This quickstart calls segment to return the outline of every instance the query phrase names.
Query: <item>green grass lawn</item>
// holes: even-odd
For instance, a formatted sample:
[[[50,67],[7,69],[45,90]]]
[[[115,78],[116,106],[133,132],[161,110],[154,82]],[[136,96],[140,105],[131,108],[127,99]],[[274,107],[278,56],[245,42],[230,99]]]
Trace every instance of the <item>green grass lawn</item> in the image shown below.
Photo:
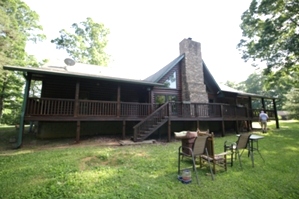
[[[216,198],[231,199],[238,198],[245,199],[270,198],[276,199],[299,198],[299,128],[298,121],[280,121],[280,129],[275,129],[274,123],[269,124],[270,129],[263,139],[259,141],[259,148],[265,160],[264,163],[259,155],[255,153],[255,167],[252,168],[250,159],[243,153],[242,160],[243,170],[237,162],[225,172],[219,168],[214,181],[209,177],[207,168],[197,169],[201,185],[197,185],[194,172],[192,175],[193,183],[183,184],[177,180],[177,154],[180,141],[145,145],[125,146],[104,146],[93,144],[65,145],[65,147],[50,147],[46,148],[32,147],[25,147],[15,150],[2,147],[0,153],[0,198],[6,199],[51,198],[90,199],[137,198],[153,199],[200,198]],[[215,137],[216,152],[222,152],[224,140],[236,141],[236,135],[228,135],[227,137]],[[14,130],[10,131],[1,129],[0,133],[2,146],[7,143]],[[190,161],[185,159],[182,166],[191,166]]]

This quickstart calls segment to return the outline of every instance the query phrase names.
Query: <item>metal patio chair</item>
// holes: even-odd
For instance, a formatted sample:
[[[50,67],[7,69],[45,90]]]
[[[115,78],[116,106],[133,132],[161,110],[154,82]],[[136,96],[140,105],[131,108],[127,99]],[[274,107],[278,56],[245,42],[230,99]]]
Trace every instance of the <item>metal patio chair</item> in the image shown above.
[[[192,146],[192,148],[183,146],[180,146],[178,150],[178,175],[180,175],[181,169],[181,164],[180,166],[181,161],[181,157],[189,157],[192,159],[193,169],[195,173],[197,182],[199,185],[198,173],[197,175],[196,164],[196,157],[199,157],[199,159],[201,155],[205,155],[209,156],[208,151],[206,147],[206,142],[208,137],[209,137],[208,135],[204,135],[202,136],[197,136]],[[210,161],[208,161],[208,164],[210,169],[212,180],[214,180],[213,172],[212,169]],[[188,154],[187,152],[188,150]]]
[[[238,140],[235,143],[231,144],[226,144],[229,142],[225,141],[225,143],[226,149],[232,152],[232,157],[235,156],[235,160],[237,157],[239,160],[240,167],[242,168],[241,157],[244,151],[244,150],[248,150],[248,156],[250,155],[251,157],[251,161],[253,161],[253,157],[251,152],[250,154],[250,143],[249,142],[251,134],[249,133],[243,133],[245,134],[241,134],[238,136]],[[233,158],[230,160],[233,161]],[[231,164],[232,166],[232,161]]]

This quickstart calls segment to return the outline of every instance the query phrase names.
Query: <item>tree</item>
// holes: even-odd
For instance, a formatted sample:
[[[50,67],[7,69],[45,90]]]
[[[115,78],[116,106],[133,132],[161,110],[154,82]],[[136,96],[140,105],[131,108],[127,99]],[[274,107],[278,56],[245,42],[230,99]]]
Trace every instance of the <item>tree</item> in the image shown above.
[[[267,81],[267,76],[262,74],[263,73],[254,73],[250,75],[249,76],[245,81],[240,83],[241,84],[245,85],[245,92],[258,94],[261,95],[271,97],[275,97],[277,98],[276,102],[276,106],[277,110],[282,110],[283,105],[284,105],[286,100],[285,95],[289,90],[290,88],[288,82],[286,81],[286,77],[280,79],[274,82],[270,81]],[[265,102],[267,107],[267,102],[272,103],[273,102],[269,102],[266,100]]]
[[[1,110],[1,123],[8,124],[14,124],[19,123],[21,111],[22,102],[23,98],[22,90],[24,83],[24,81],[21,73],[15,72],[5,71],[2,76],[6,78],[6,79],[7,80],[3,81],[1,93],[2,101],[1,101],[3,109],[2,108],[3,112]]]
[[[243,85],[242,82],[239,83],[231,81],[227,80],[229,81],[227,81],[223,84],[229,87],[233,88],[240,91],[245,91],[246,89],[246,85]]]
[[[276,102],[276,106],[277,110],[283,110],[283,107],[287,100],[286,95],[287,92],[291,89],[292,85],[289,80],[288,77],[283,77],[278,80],[274,82],[268,82],[267,80],[267,76],[266,76],[261,73],[254,73],[250,75],[249,75],[247,79],[244,81],[237,83],[228,81],[224,84],[228,86],[244,92],[267,96],[270,97],[275,97],[277,98]],[[253,106],[255,107],[260,104],[259,100],[258,102],[253,101]]]
[[[74,33],[69,32],[64,29],[60,31],[60,37],[50,41],[55,44],[57,49],[65,49],[68,54],[75,60],[81,63],[91,64],[98,65],[106,66],[109,60],[109,56],[105,52],[104,50],[108,43],[107,36],[109,33],[109,29],[105,28],[103,24],[95,23],[91,18],[87,18],[86,21],[79,23],[80,24],[74,23],[72,26]]]
[[[292,88],[286,95],[287,101],[284,107],[284,109],[288,111],[289,112],[289,116],[294,119],[299,119],[299,88]]]
[[[20,0],[1,0],[0,4],[0,69],[0,116],[3,122],[2,114],[4,109],[6,109],[5,113],[7,118],[14,114],[16,118],[19,114],[15,111],[20,111],[23,85],[24,81],[22,75],[19,73],[7,71],[3,71],[2,66],[5,65],[16,65],[20,66],[33,65],[37,63],[34,57],[28,55],[25,50],[27,40],[35,42],[45,39],[45,35],[41,34],[42,28],[38,23],[38,17],[37,13],[31,10],[25,3]],[[10,122],[15,119],[10,118]]]
[[[249,9],[244,12],[241,18],[242,22],[240,26],[243,33],[243,39],[241,39],[237,47],[242,51],[242,58],[246,61],[251,60],[265,62],[267,67],[264,70],[264,74],[268,76],[267,80],[268,82],[275,81],[282,77],[291,77],[290,81],[299,82],[295,77],[299,72],[299,64],[298,60],[299,54],[299,0],[252,0]]]

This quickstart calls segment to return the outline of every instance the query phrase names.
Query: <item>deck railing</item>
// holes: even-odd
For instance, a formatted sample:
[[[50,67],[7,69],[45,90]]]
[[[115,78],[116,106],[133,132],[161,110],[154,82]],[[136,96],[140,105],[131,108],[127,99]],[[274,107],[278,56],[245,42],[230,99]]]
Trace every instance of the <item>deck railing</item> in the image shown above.
[[[42,98],[29,98],[27,102],[26,113],[26,115],[35,116],[59,116],[73,116],[74,114],[74,110],[75,104],[74,106],[75,101],[74,100],[64,99]]]
[[[35,98],[29,98],[27,102],[26,112],[26,116],[79,116],[112,117],[132,117],[145,118],[160,106],[156,104],[152,105],[148,103],[122,102],[110,101],[82,100],[78,100],[78,104],[72,99]],[[211,103],[191,103],[169,102],[169,116],[174,117],[179,117],[192,118],[196,117],[205,118],[258,118],[259,110],[255,109],[249,110],[245,107],[239,107],[225,104]],[[269,116],[270,117],[274,117],[274,111],[266,110]]]
[[[152,111],[151,110],[151,104],[147,103],[139,103],[125,102],[121,102],[120,104],[121,108],[121,112],[120,116],[123,117],[129,117],[133,116],[144,117],[148,116]]]
[[[79,100],[79,106],[78,110],[79,110],[78,116],[117,116],[117,102],[105,101],[83,100]]]
[[[73,116],[75,115],[80,116],[84,116],[121,117],[145,117],[152,112],[151,104],[147,103],[121,102],[119,104],[115,101],[107,101],[85,100],[78,100],[78,105],[76,108],[75,100],[62,99],[44,98],[29,98],[27,102],[26,112],[26,116]]]

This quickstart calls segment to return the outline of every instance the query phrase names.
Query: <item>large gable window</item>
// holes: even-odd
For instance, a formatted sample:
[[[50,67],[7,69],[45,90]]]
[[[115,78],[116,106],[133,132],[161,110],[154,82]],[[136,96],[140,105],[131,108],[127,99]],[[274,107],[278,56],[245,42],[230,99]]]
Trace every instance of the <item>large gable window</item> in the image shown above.
[[[176,89],[177,87],[177,73],[175,70],[168,78],[164,83],[164,84],[167,88]]]

